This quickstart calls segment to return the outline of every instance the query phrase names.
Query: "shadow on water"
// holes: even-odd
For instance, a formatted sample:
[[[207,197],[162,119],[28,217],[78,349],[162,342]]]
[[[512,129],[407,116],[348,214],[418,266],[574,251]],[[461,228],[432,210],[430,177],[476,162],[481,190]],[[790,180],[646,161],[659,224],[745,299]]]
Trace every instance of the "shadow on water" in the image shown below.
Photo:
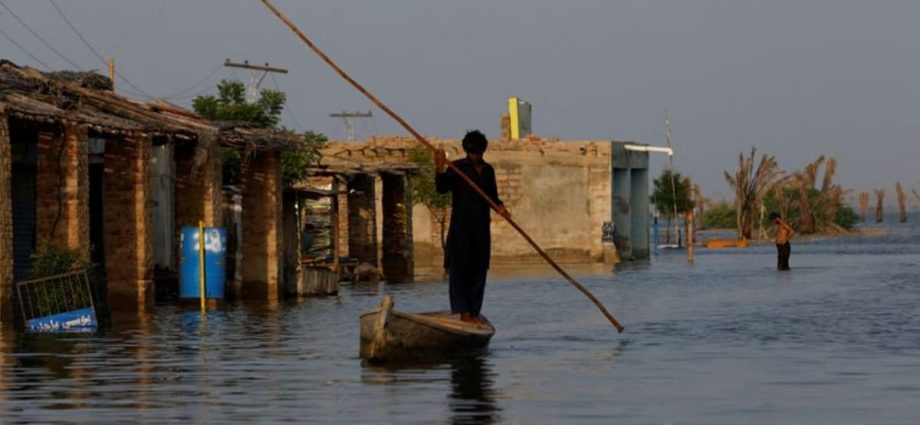
[[[432,384],[442,384],[444,380],[432,377],[432,372],[445,371],[449,374],[450,389],[447,395],[448,423],[455,424],[492,424],[501,422],[500,409],[497,402],[498,392],[495,387],[495,373],[488,357],[488,352],[484,350],[467,356],[443,356],[422,361],[403,362],[379,364],[363,363],[362,382],[371,385],[395,386],[404,385],[418,385],[420,381]]]

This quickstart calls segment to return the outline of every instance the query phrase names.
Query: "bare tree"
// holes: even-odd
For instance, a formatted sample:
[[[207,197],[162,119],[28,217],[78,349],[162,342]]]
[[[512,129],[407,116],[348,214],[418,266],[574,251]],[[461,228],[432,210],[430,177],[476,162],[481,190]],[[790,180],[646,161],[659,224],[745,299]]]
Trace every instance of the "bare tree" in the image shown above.
[[[885,193],[885,189],[875,189],[875,193],[877,198],[876,211],[876,222],[879,223],[883,222],[883,204]]]
[[[761,199],[780,182],[784,179],[784,171],[780,169],[774,157],[763,153],[756,169],[754,166],[757,152],[756,148],[752,148],[750,156],[745,156],[743,152],[739,155],[739,164],[738,169],[733,176],[726,170],[724,175],[728,183],[735,191],[735,205],[737,216],[737,225],[740,238],[751,239],[752,235],[755,209],[760,203]]]

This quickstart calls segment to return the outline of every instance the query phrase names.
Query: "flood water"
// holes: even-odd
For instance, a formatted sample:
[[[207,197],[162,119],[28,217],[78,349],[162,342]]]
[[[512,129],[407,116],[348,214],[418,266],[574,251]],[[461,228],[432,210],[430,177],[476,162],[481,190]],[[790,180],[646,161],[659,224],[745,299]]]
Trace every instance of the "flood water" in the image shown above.
[[[0,339],[0,423],[511,423],[534,424],[586,423],[687,424],[920,424],[920,229],[914,216],[912,225],[892,225],[888,236],[793,241],[792,272],[775,272],[775,247],[765,244],[741,250],[698,250],[695,265],[687,266],[683,252],[663,253],[649,263],[624,265],[613,271],[599,266],[570,268],[580,281],[604,301],[627,328],[619,335],[584,297],[543,266],[494,270],[487,291],[484,312],[499,330],[488,351],[473,359],[385,368],[364,366],[358,358],[358,313],[374,307],[384,293],[394,293],[397,307],[409,311],[447,308],[446,283],[345,286],[338,297],[285,302],[275,308],[235,305],[206,317],[165,305],[136,320],[117,318],[114,328],[94,336],[27,337],[5,330]]]

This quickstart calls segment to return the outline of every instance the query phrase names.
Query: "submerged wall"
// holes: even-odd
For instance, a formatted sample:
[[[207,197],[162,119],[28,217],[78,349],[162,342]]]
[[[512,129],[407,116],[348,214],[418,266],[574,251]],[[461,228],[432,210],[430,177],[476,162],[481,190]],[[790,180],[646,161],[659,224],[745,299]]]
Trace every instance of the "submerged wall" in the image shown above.
[[[531,137],[520,141],[491,141],[484,159],[495,167],[499,194],[515,221],[556,260],[562,262],[582,262],[603,261],[602,229],[604,222],[610,221],[612,204],[611,145],[610,141],[559,141]],[[394,164],[410,162],[412,151],[420,146],[414,140],[398,137],[384,137],[362,142],[331,142],[324,151],[324,164]],[[412,236],[414,244],[414,261],[417,267],[439,267],[443,259],[440,243],[440,225],[425,207],[417,205],[412,209]],[[526,263],[542,261],[525,240],[501,218],[493,213],[493,263]],[[452,160],[464,156],[458,140],[431,140],[445,150]]]

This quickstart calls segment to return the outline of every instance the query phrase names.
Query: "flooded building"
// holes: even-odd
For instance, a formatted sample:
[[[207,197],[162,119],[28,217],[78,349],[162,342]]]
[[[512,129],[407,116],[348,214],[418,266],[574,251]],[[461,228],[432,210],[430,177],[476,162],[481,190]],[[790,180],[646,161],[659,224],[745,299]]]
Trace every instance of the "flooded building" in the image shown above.
[[[625,142],[597,141],[564,141],[529,136],[515,141],[493,140],[485,156],[487,161],[495,167],[499,194],[516,222],[557,261],[576,263],[616,261],[615,238],[627,250],[624,258],[642,258],[648,255],[648,210],[647,153],[626,152],[618,147]],[[412,205],[411,199],[402,201],[408,179],[392,172],[371,173],[349,177],[348,218],[348,255],[391,270],[438,270],[444,258],[441,246],[443,217],[438,217],[422,205]],[[331,142],[324,151],[323,163],[332,166],[384,166],[411,165],[412,151],[421,147],[414,139],[399,137],[377,137],[363,142]],[[536,263],[542,260],[529,244],[506,222],[493,214],[492,233],[494,262],[510,264]],[[464,156],[459,140],[429,139],[455,160]]]
[[[112,309],[146,310],[154,304],[156,281],[164,286],[176,281],[180,235],[183,226],[224,226],[225,192],[222,182],[221,146],[242,150],[241,183],[236,189],[239,205],[235,241],[239,249],[229,283],[231,295],[275,300],[280,293],[283,245],[280,151],[298,149],[300,138],[288,134],[213,124],[176,106],[160,101],[142,102],[113,93],[109,79],[93,73],[71,72],[45,73],[0,60],[0,315],[5,321],[13,315],[14,282],[32,276],[32,255],[47,246],[59,246],[78,252],[83,261],[94,264],[104,277],[108,304]]]

